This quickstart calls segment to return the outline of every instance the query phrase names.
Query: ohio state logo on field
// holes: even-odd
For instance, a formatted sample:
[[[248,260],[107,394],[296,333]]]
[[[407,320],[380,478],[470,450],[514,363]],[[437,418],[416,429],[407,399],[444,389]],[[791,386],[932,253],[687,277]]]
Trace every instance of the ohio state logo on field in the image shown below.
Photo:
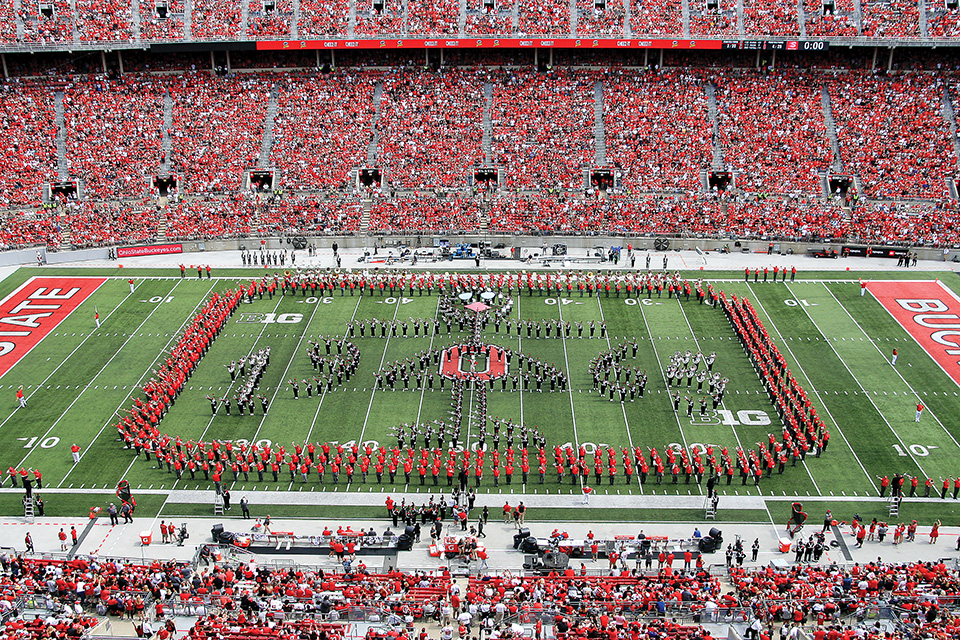
[[[507,375],[507,366],[505,353],[502,348],[491,345],[482,345],[478,347],[470,345],[456,345],[443,350],[441,354],[441,362],[440,375],[450,379],[469,379],[486,381],[499,379]]]

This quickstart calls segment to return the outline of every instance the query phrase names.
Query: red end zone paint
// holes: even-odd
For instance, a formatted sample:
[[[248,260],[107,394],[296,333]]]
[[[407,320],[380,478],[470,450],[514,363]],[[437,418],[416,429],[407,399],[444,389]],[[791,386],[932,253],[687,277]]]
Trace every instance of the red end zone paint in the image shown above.
[[[0,377],[7,373],[10,369],[107,280],[103,278],[44,277],[33,277],[0,302]]]
[[[875,297],[956,383],[960,386],[960,299],[952,292],[938,282],[911,282],[883,281],[867,283],[867,288]]]

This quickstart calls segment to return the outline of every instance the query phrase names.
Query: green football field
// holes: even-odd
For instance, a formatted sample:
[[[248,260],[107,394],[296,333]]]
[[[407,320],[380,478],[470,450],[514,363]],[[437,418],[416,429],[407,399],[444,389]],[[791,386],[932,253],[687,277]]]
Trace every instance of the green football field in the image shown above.
[[[754,448],[783,427],[722,311],[689,300],[522,296],[515,299],[512,318],[607,324],[607,337],[533,338],[486,331],[486,340],[557,366],[570,377],[567,391],[542,392],[495,388],[488,392],[488,414],[535,426],[546,436],[549,466],[555,445],[632,447],[702,450],[705,446]],[[713,274],[714,288],[749,298],[832,434],[828,452],[763,480],[760,486],[742,485],[738,477],[721,492],[806,499],[877,496],[878,476],[905,473],[933,479],[939,491],[942,478],[960,475],[960,388],[872,296],[861,297],[857,276],[847,273],[805,274],[794,283],[746,283],[735,274]],[[42,469],[45,487],[108,493],[124,478],[135,491],[209,488],[210,482],[177,477],[123,448],[114,425],[210,293],[234,286],[244,272],[203,281],[166,271],[44,269],[22,269],[0,284],[0,296],[6,296],[32,276],[105,276],[108,280],[0,379],[0,465]],[[454,344],[467,335],[458,332],[416,337],[352,337],[360,352],[359,373],[343,387],[295,400],[287,380],[314,377],[307,349],[310,339],[343,334],[347,321],[374,318],[399,321],[436,316],[439,297],[334,296],[329,298],[267,297],[241,306],[202,361],[159,429],[185,440],[231,440],[290,446],[292,442],[397,444],[391,428],[401,423],[426,422],[446,417],[451,405],[451,389],[374,390],[375,371],[421,351]],[[713,369],[730,379],[721,410],[691,417],[673,410],[662,372],[671,355],[677,351],[717,352]],[[232,395],[235,389],[224,365],[264,346],[272,352],[258,392],[271,399],[268,415],[212,415],[207,395]],[[638,353],[623,363],[649,372],[645,398],[621,404],[594,392],[589,360],[623,340],[638,340]],[[416,477],[411,485],[376,486],[345,483],[292,482],[284,472],[278,482],[239,479],[234,489],[318,491],[432,490],[431,481],[422,490]],[[624,482],[621,465],[614,487],[604,478],[600,491],[611,493],[703,495],[707,490],[694,482]],[[532,473],[530,485],[495,488],[488,471],[480,491],[545,492],[568,491],[549,467],[544,486]],[[476,442],[480,427],[468,417],[476,391],[464,395],[464,429],[468,446]],[[69,492],[55,499],[82,511],[92,504],[90,496]],[[929,277],[919,273],[870,274],[873,280]],[[29,404],[18,409],[15,389],[22,384]],[[73,465],[69,448],[75,443],[81,448],[81,462]],[[918,398],[927,408],[920,423],[913,420]],[[945,286],[957,292],[960,281],[948,274]],[[10,515],[18,512],[16,501],[0,505]],[[893,347],[900,353],[896,368],[888,364]],[[101,328],[95,327],[94,308],[100,313]],[[135,277],[136,291],[130,294],[129,277]]]

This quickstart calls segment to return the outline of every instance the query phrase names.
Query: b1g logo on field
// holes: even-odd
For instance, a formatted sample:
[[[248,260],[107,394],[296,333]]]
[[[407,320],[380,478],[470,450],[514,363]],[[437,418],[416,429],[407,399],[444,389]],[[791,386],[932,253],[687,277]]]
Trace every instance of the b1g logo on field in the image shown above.
[[[740,410],[735,413],[729,410],[711,410],[701,416],[696,408],[694,414],[691,418],[691,424],[698,425],[714,425],[737,426],[741,425],[750,426],[766,426],[771,424],[772,422],[769,416],[765,411],[759,410]]]
[[[303,314],[297,313],[285,313],[281,314],[271,313],[241,313],[237,319],[237,323],[266,324],[272,324],[276,323],[285,324],[293,324],[300,323],[303,318]]]

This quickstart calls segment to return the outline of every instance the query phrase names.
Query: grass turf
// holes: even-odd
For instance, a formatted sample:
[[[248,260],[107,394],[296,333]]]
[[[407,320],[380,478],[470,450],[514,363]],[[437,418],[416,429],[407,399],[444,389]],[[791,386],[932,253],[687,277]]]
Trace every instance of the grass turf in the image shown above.
[[[752,447],[780,429],[776,415],[723,314],[705,305],[666,299],[523,297],[517,299],[513,316],[531,320],[606,321],[610,338],[531,339],[487,331],[488,340],[554,364],[569,373],[569,392],[539,393],[494,390],[488,393],[488,414],[538,426],[549,444],[627,447]],[[760,489],[733,483],[739,493],[803,497],[876,495],[877,476],[903,472],[938,478],[955,475],[956,438],[960,432],[958,387],[872,297],[860,298],[856,278],[845,272],[802,273],[802,283],[744,283],[741,274],[715,274],[716,288],[749,298],[834,435],[826,455],[763,481]],[[2,464],[42,468],[46,486],[110,490],[124,477],[136,489],[208,488],[209,482],[176,478],[120,447],[113,425],[207,295],[256,272],[231,272],[222,280],[179,279],[179,272],[98,269],[110,279],[0,380],[0,440]],[[372,391],[373,372],[427,348],[453,344],[461,334],[413,338],[353,338],[361,352],[360,371],[343,389],[294,401],[286,381],[313,377],[306,343],[319,335],[342,335],[347,320],[433,318],[438,298],[336,297],[329,298],[277,297],[242,306],[202,362],[160,429],[185,440],[215,438],[289,444],[295,441],[372,442],[393,447],[390,427],[402,422],[428,421],[445,416],[452,398],[449,390]],[[747,420],[692,419],[672,411],[661,372],[673,351],[717,351],[716,370],[731,378],[723,409]],[[273,399],[268,416],[211,416],[206,394],[225,395],[232,388],[224,364],[265,345],[272,348],[271,364],[261,382],[261,392]],[[640,347],[632,364],[650,372],[646,398],[629,403],[610,402],[594,392],[587,364],[597,353],[624,339],[637,339]],[[0,285],[3,296],[34,274],[73,276],[77,270],[23,269]],[[86,513],[89,497],[60,493],[55,500],[59,514]],[[291,323],[244,322],[247,313],[295,314]],[[933,412],[918,426],[913,421],[913,405],[918,394]],[[279,482],[240,482],[244,486],[299,488],[283,473]],[[671,486],[668,479],[659,491],[700,494],[698,484]],[[918,505],[918,513],[953,515],[952,506]],[[15,388],[24,383],[29,407],[16,411]],[[615,490],[649,493],[651,486],[625,485],[620,475]],[[68,448],[75,442],[84,450],[80,464],[72,465]],[[884,365],[894,345],[902,354],[897,369]],[[18,514],[19,502],[0,500],[0,512]],[[871,279],[911,279],[916,273],[894,272]],[[478,425],[465,423],[468,444],[476,441]],[[185,505],[170,513],[185,515],[208,508]],[[575,520],[575,511],[557,508],[550,513]],[[548,469],[546,489],[556,490],[555,475]],[[102,328],[94,327],[93,307],[101,312]],[[482,490],[497,492],[487,472]],[[136,294],[129,294],[128,277],[137,279]],[[955,291],[960,283],[953,277],[945,283]],[[476,400],[473,392],[466,392],[465,406]],[[309,488],[330,490],[313,479]]]

